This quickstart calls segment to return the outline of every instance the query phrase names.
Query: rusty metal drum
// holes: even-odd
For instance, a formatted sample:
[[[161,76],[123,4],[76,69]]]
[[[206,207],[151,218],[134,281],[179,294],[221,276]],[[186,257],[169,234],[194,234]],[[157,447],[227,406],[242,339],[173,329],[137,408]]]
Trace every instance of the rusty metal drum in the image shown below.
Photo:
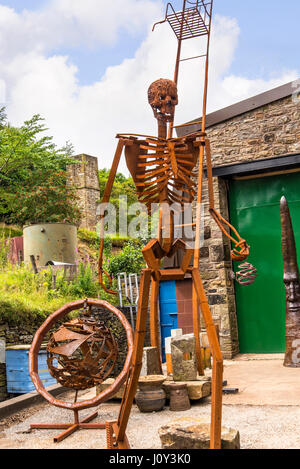
[[[170,410],[173,411],[185,411],[190,409],[191,407],[190,400],[188,395],[187,384],[185,383],[181,383],[177,382],[179,383],[171,383],[169,387],[170,387]]]
[[[166,378],[161,375],[148,375],[140,378],[138,384],[138,390],[136,394],[135,400],[140,412],[144,413],[161,411],[164,407],[166,402],[166,394],[162,387],[162,385]]]

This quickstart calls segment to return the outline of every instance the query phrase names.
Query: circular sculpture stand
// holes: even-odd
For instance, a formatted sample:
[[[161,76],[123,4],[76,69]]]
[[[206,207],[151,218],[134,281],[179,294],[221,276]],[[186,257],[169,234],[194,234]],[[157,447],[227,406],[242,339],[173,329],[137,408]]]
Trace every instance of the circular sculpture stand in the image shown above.
[[[91,424],[89,422],[98,416],[98,412],[92,414],[79,422],[79,411],[96,406],[108,400],[119,390],[126,379],[130,366],[133,350],[133,335],[131,326],[123,314],[116,308],[106,301],[91,299],[74,301],[66,305],[48,317],[36,333],[29,352],[29,373],[36,389],[51,405],[72,410],[74,414],[74,424],[32,424],[31,429],[61,429],[66,430],[53,440],[58,443],[79,429],[106,429],[105,423]],[[49,371],[57,380],[60,384],[76,391],[74,403],[59,400],[54,397],[45,389],[38,373],[38,354],[44,338],[57,322],[62,320],[64,316],[75,310],[86,309],[94,306],[103,308],[114,314],[121,323],[126,333],[128,351],[123,369],[111,386],[91,399],[77,402],[77,394],[79,390],[89,389],[104,381],[114,368],[118,355],[117,344],[111,332],[103,323],[86,314],[64,324],[51,336],[47,348]]]

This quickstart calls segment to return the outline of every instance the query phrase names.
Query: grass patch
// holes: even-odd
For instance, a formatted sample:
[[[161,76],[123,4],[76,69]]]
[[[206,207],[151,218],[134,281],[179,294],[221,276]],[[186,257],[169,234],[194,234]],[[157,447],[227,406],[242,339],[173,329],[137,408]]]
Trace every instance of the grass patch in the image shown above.
[[[52,273],[50,269],[35,275],[28,265],[14,266],[8,265],[0,270],[0,317],[2,322],[6,322],[11,326],[23,324],[36,323],[41,323],[51,314],[67,303],[80,299],[87,298],[97,298],[105,300],[116,305],[119,296],[109,295],[101,289],[90,266],[81,264],[80,263],[77,278],[70,282],[66,281],[64,270],[57,271],[56,276],[56,287],[54,291],[52,288]]]
[[[19,227],[14,225],[10,226],[8,225],[0,224],[0,238],[7,238],[22,237],[23,235],[23,231],[22,227]]]

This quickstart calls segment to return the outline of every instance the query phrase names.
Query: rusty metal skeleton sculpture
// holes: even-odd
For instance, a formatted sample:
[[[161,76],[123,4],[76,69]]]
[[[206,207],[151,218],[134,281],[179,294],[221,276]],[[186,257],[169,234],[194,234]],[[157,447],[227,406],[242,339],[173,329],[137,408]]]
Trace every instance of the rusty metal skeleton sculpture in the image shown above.
[[[104,216],[121,156],[124,148],[127,166],[134,180],[139,200],[146,205],[150,212],[151,204],[160,204],[158,236],[147,244],[142,251],[148,268],[142,270],[132,365],[129,372],[118,419],[116,422],[107,422],[108,446],[120,449],[128,448],[126,429],[138,382],[141,367],[150,289],[151,285],[150,312],[151,345],[159,350],[158,309],[159,283],[166,280],[183,280],[187,274],[191,274],[193,282],[193,322],[196,341],[196,354],[199,374],[204,374],[201,358],[199,306],[204,319],[213,357],[211,433],[211,448],[218,450],[221,446],[223,359],[217,334],[199,271],[200,241],[200,227],[204,161],[206,157],[210,214],[224,234],[233,242],[231,256],[234,261],[245,261],[249,254],[249,247],[234,228],[214,208],[214,198],[210,143],[205,132],[208,71],[208,56],[211,20],[212,2],[187,2],[195,4],[191,9],[200,12],[199,6],[203,6],[209,18],[209,22],[206,32],[208,39],[203,109],[202,130],[182,138],[172,138],[175,108],[178,102],[177,83],[181,44],[185,25],[192,16],[186,9],[186,1],[184,1],[183,10],[180,14],[171,15],[172,19],[181,19],[181,24],[174,81],[163,79],[156,80],[148,89],[148,99],[158,123],[158,137],[136,134],[117,134],[119,141],[102,201],[101,230],[101,240],[99,256],[99,282],[107,292],[114,293],[111,280],[107,273],[103,271],[104,225]],[[170,209],[174,201],[182,206],[186,203],[191,203],[196,197],[197,203],[195,249],[190,248],[183,239],[174,239],[174,212]],[[160,264],[164,258],[173,256],[179,250],[184,251],[180,268],[163,269]],[[109,278],[110,286],[105,287],[103,273]],[[198,163],[198,180],[196,185],[194,170]],[[194,254],[193,267],[189,266]],[[199,35],[203,35],[203,29],[199,28]]]
[[[118,421],[108,425],[110,437],[108,441],[113,442],[113,446],[120,449],[128,447],[125,443],[126,436],[125,432],[140,372],[150,288],[151,282],[150,316],[151,344],[159,349],[158,316],[158,302],[159,282],[167,280],[183,280],[187,273],[192,274],[194,293],[194,330],[196,339],[199,338],[199,303],[205,321],[214,359],[212,390],[212,405],[211,448],[220,448],[221,440],[221,419],[223,360],[215,328],[197,265],[190,267],[192,256],[199,259],[197,249],[192,249],[181,239],[174,239],[174,215],[169,207],[174,201],[183,204],[194,200],[196,193],[193,170],[202,155],[198,185],[201,194],[203,171],[203,154],[206,149],[210,205],[211,214],[226,236],[234,241],[235,246],[231,253],[233,260],[245,260],[249,253],[249,247],[236,231],[214,208],[213,198],[212,171],[209,141],[203,131],[183,138],[166,138],[167,122],[172,119],[177,99],[176,84],[162,78],[152,84],[149,89],[150,105],[154,107],[154,112],[158,122],[158,137],[132,134],[118,134],[119,143],[103,199],[102,225],[106,207],[122,151],[124,147],[127,165],[136,185],[138,197],[149,208],[154,203],[160,203],[159,229],[158,238],[149,242],[142,251],[148,268],[142,271],[136,331],[132,366],[128,376],[128,384],[125,390]],[[179,249],[183,250],[184,254],[180,269],[161,269],[161,262],[164,257],[173,255]],[[99,260],[99,281],[105,290],[114,293],[112,289],[107,289],[103,281],[102,256],[104,239],[101,239]],[[204,374],[201,368],[200,345],[198,340],[197,358],[199,373]],[[226,227],[230,227],[238,237],[234,239],[228,232]],[[150,99],[154,94],[155,100]],[[172,90],[173,95],[167,90]]]
[[[124,148],[128,168],[135,183],[139,199],[150,210],[152,203],[160,204],[158,237],[149,242],[142,251],[148,267],[141,272],[140,291],[134,341],[132,344],[132,332],[128,323],[120,312],[106,302],[98,300],[87,300],[88,306],[103,306],[118,317],[126,331],[128,346],[128,354],[122,371],[112,386],[91,400],[71,403],[58,401],[45,390],[38,375],[38,352],[44,338],[54,324],[68,313],[83,306],[84,300],[67,305],[51,315],[40,328],[33,341],[29,355],[30,375],[38,392],[53,405],[74,410],[75,424],[36,425],[31,428],[61,428],[66,430],[55,441],[59,441],[80,428],[106,428],[108,448],[129,448],[126,432],[127,425],[136,391],[141,368],[148,310],[149,295],[151,286],[150,313],[151,344],[159,349],[158,312],[159,281],[168,280],[183,280],[188,273],[193,277],[193,318],[198,371],[202,374],[199,326],[199,305],[204,319],[213,357],[211,435],[211,448],[221,448],[222,387],[223,379],[223,359],[216,331],[199,271],[200,225],[204,160],[206,155],[209,195],[210,213],[224,234],[232,240],[234,247],[231,254],[233,260],[245,260],[250,252],[246,242],[228,222],[215,210],[210,145],[205,132],[205,128],[208,70],[208,55],[213,1],[200,0],[195,2],[184,0],[182,13],[166,16],[178,37],[178,50],[174,81],[161,79],[151,85],[148,92],[148,99],[158,123],[158,137],[125,133],[117,135],[119,141],[103,197],[101,224],[101,239],[99,255],[99,282],[107,292],[114,293],[110,277],[103,269],[104,231],[104,212],[109,200],[121,155]],[[81,318],[78,322],[67,323],[53,335],[48,346],[48,359],[51,372],[62,382],[77,390],[104,379],[111,370],[109,360],[114,363],[117,351],[113,338],[104,326],[92,324]],[[180,138],[172,138],[175,107],[178,103],[177,86],[181,41],[189,37],[188,29],[193,37],[197,35],[208,35],[206,60],[202,131]],[[182,239],[174,239],[174,213],[169,208],[175,201],[182,206],[187,202],[191,203],[197,195],[196,234],[195,249],[190,248]],[[125,389],[117,421],[98,424],[89,423],[98,413],[92,415],[79,423],[79,410],[95,406],[111,397],[125,381]],[[164,258],[173,256],[179,250],[184,251],[180,268],[164,269],[160,265]],[[198,163],[198,182],[195,186],[193,171]],[[81,358],[71,356],[80,349],[82,353]],[[103,275],[107,276],[110,286],[105,287]],[[61,367],[53,365],[55,355]],[[229,235],[229,228],[237,237]],[[189,265],[194,254],[193,267]],[[194,6],[186,9],[187,3]],[[97,350],[92,352],[96,342]],[[200,14],[204,10],[204,20]],[[196,28],[193,22],[196,17]]]

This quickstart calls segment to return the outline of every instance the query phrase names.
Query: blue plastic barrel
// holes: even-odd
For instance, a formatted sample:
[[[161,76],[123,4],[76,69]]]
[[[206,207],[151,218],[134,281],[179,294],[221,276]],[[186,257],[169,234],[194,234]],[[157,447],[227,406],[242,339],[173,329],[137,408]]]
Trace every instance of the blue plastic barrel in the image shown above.
[[[28,359],[28,355],[30,347],[29,345],[19,345],[19,346],[6,347],[6,367],[7,389],[7,393],[22,394],[34,391],[36,391],[29,374]],[[46,350],[41,349],[38,356],[38,372],[45,388],[57,383],[57,382],[49,373],[47,362],[47,355]]]
[[[165,348],[165,338],[171,336],[171,330],[178,329],[177,297],[176,294],[176,285],[175,281],[165,281],[160,283],[159,297],[160,317],[161,336],[162,356],[162,361],[165,362],[166,361]]]

